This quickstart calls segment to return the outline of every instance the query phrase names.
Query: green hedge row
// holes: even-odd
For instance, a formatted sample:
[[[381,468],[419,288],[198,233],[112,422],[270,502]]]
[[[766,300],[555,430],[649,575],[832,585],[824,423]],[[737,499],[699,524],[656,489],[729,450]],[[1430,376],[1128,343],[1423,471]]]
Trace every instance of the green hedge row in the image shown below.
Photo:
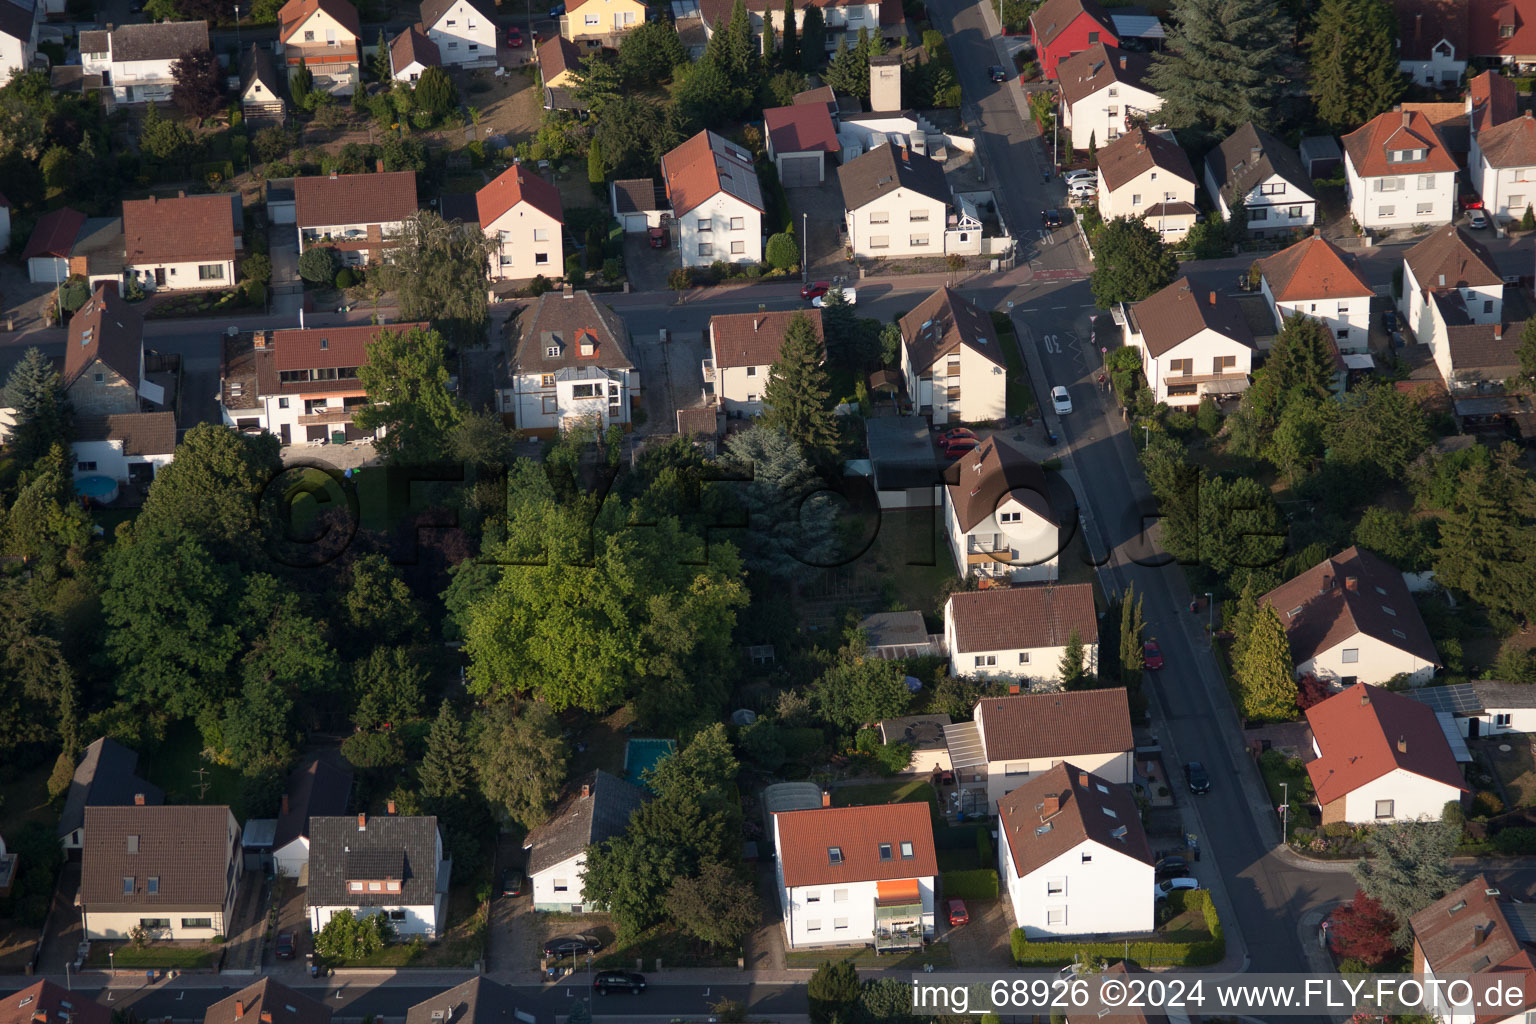
[[[942,890],[945,898],[986,900],[998,898],[999,886],[997,872],[992,869],[973,869],[946,872],[942,874]]]
[[[1185,893],[1185,907],[1200,909],[1211,938],[1193,942],[1171,942],[1148,940],[1130,943],[1128,947],[1125,942],[1030,942],[1023,929],[1014,929],[1009,938],[1014,962],[1020,966],[1047,966],[1071,963],[1078,954],[1109,960],[1128,958],[1142,965],[1204,966],[1221,962],[1226,952],[1223,929],[1207,891],[1196,890]]]

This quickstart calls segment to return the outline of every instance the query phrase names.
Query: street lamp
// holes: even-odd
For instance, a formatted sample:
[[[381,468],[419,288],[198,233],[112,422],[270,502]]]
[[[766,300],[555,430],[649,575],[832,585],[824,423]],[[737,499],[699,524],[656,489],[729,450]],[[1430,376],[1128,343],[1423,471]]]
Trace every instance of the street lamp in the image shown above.
[[[1288,836],[1288,782],[1282,781],[1280,784],[1282,788],[1283,800],[1281,808],[1282,820],[1282,840],[1285,841]]]
[[[587,1005],[590,1018],[592,1009],[592,1001],[591,996],[592,992],[591,975],[592,957],[592,952],[588,950],[586,956],[587,977],[586,994]]]
[[[808,284],[808,212],[802,212],[802,284]]]
[[[237,39],[237,47],[235,67],[238,72],[239,60],[241,55],[240,44],[239,24],[240,16],[240,8],[239,4],[234,4],[235,28]]]
[[[1214,644],[1214,604],[1213,595],[1210,591],[1205,593],[1208,604],[1208,646],[1213,648]]]
[[[109,948],[108,952],[109,958],[109,969],[112,974],[115,975],[115,951]]]

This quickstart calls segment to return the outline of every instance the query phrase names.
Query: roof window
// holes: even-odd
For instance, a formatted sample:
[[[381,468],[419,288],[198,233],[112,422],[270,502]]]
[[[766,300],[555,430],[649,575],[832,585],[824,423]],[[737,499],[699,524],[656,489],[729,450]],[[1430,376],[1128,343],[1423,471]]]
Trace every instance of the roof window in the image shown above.
[[[828,847],[828,856],[829,864],[834,865],[840,865],[843,861],[843,856],[841,848],[837,846]]]
[[[883,862],[892,860],[893,856],[893,849],[891,843],[878,843],[879,860]]]

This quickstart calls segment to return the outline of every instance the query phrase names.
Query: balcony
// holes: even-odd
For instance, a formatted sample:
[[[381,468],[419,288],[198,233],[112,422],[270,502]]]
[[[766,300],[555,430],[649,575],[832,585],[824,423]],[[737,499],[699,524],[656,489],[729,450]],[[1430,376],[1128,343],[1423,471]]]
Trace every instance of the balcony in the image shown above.
[[[302,426],[351,422],[354,409],[339,409],[329,410],[300,415],[297,422]]]
[[[1012,549],[998,549],[993,551],[972,551],[967,554],[966,561],[968,566],[987,565],[1011,565],[1013,554]]]
[[[877,950],[912,948],[922,946],[924,937],[924,909],[920,899],[905,896],[888,899],[877,899],[875,910],[875,946]]]
[[[701,366],[702,376],[705,383],[711,385],[715,383],[716,379],[715,369],[713,364],[713,360],[708,358],[701,361]]]

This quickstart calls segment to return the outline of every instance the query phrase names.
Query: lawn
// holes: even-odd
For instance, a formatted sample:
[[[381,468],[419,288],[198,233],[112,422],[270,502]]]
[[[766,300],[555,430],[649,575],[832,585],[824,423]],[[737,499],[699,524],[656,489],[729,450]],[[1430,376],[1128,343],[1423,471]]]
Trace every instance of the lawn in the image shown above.
[[[1174,942],[1186,942],[1205,941],[1211,937],[1202,912],[1197,910],[1185,908],[1185,891],[1175,890],[1168,897],[1165,910],[1170,916],[1155,928],[1156,940]]]
[[[939,967],[951,966],[954,960],[948,943],[936,942],[923,949],[892,953],[878,954],[871,946],[853,950],[815,950],[785,951],[785,968],[815,969],[825,962],[847,960],[852,962],[856,967],[894,971],[915,970],[929,964]]]
[[[132,521],[136,516],[139,510],[135,508],[116,508],[102,509],[98,508],[91,511],[91,517],[94,524],[102,529],[106,541],[111,544],[115,538],[117,527],[123,523]]]
[[[1035,412],[1034,393],[1025,369],[1012,322],[1006,313],[995,312],[992,318],[1005,359],[1007,375],[1006,392],[1006,415],[1016,419]]]
[[[357,514],[361,528],[378,532],[389,532],[400,522],[400,516],[396,509],[408,507],[410,495],[392,495],[387,470],[382,467],[355,469],[350,481],[357,505]],[[320,469],[306,468],[297,472],[286,498],[290,505],[289,522],[295,536],[306,536],[316,518],[323,512],[336,507],[347,508],[347,499],[336,479]]]
[[[849,566],[859,575],[868,573],[876,579],[870,582],[888,598],[889,609],[918,609],[935,622],[942,617],[936,599],[941,585],[955,575],[953,558],[941,530],[941,518],[933,511],[882,511],[878,532],[868,549]]]
[[[1522,734],[1496,736],[1476,743],[1476,750],[1493,769],[1502,785],[1511,807],[1528,807],[1536,804],[1536,758],[1533,754],[1530,740]]]
[[[243,786],[241,773],[235,768],[216,764],[202,755],[203,741],[194,723],[182,720],[170,728],[163,743],[151,754],[140,759],[140,770],[147,780],[161,787],[166,792],[166,802],[173,804],[226,804],[230,806],[237,820],[244,820],[246,815],[243,803]]]
[[[619,938],[592,962],[593,969],[632,969],[637,959],[652,963],[658,960],[667,967],[736,967],[740,950],[733,948],[713,949],[673,928],[658,925],[631,938]]]
[[[833,806],[860,806],[925,801],[929,803],[934,827],[942,830],[946,825],[934,789],[925,776],[917,778],[837,787],[832,789]]]
[[[196,942],[150,943],[137,949],[125,942],[108,942],[94,941],[91,945],[87,966],[98,969],[140,969],[157,968],[191,970],[217,967],[223,957],[224,945]]]
[[[1267,788],[1272,807],[1280,807],[1288,793],[1291,808],[1287,824],[1288,831],[1293,832],[1298,827],[1313,827],[1311,808],[1305,802],[1311,794],[1311,782],[1307,772],[1298,759],[1290,759],[1276,751],[1269,751],[1259,758],[1259,767]],[[1282,782],[1288,788],[1282,789]]]

